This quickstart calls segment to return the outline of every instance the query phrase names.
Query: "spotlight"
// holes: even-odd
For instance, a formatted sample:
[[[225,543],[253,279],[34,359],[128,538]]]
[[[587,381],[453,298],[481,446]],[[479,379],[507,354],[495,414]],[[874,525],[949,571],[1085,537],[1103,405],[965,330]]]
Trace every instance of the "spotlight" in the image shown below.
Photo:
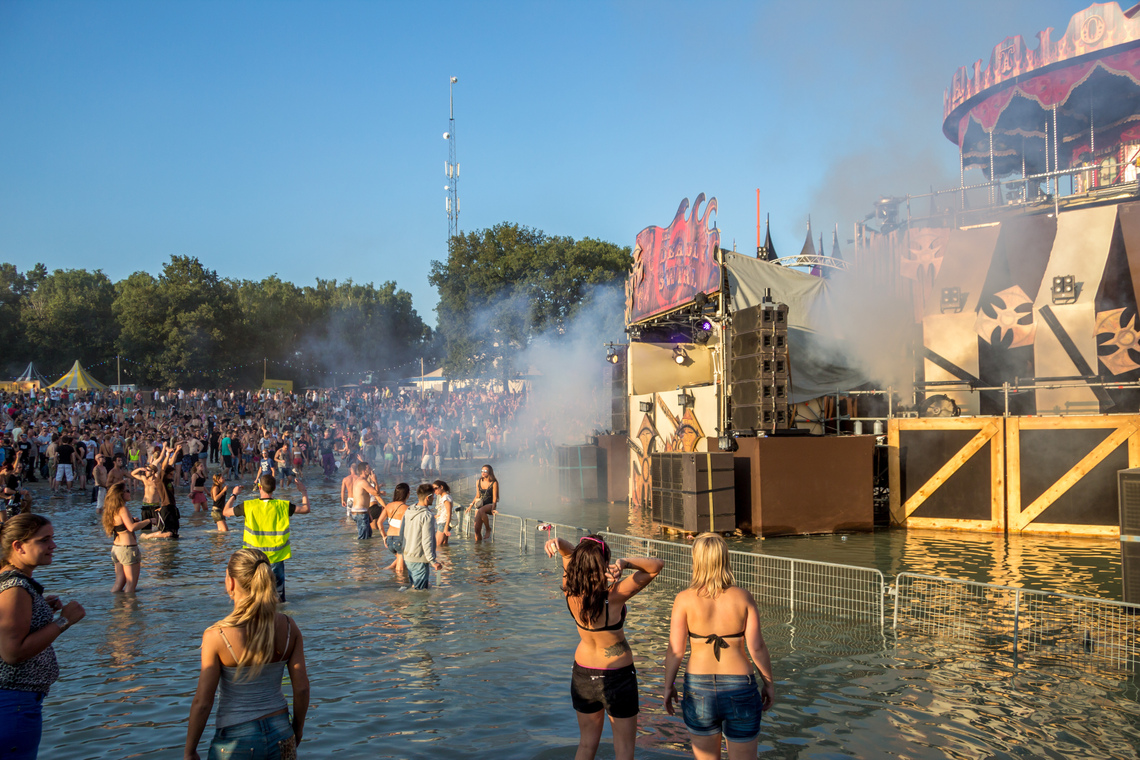
[[[1076,281],[1073,275],[1057,276],[1053,277],[1051,292],[1052,303],[1056,305],[1065,304],[1071,304],[1076,302],[1079,293]]]
[[[695,402],[694,396],[682,390],[677,397],[677,403],[682,409],[693,406]]]
[[[738,444],[735,436],[729,435],[723,435],[718,437],[718,447],[721,452],[734,452],[738,450]]]
[[[679,365],[683,365],[687,361],[687,357],[683,349],[679,346],[675,346],[673,349],[673,360]]]
[[[707,319],[705,319],[700,322],[700,329],[707,332],[711,332],[713,328],[713,325],[711,321]]]
[[[965,300],[959,287],[948,287],[942,289],[941,293],[940,310],[941,313],[960,313],[963,309]]]
[[[653,406],[652,402],[646,401],[640,401],[639,404],[639,410],[644,413],[652,411]]]
[[[610,347],[607,351],[607,355],[606,360],[612,364],[616,364],[619,362],[619,358],[618,354],[614,348]]]

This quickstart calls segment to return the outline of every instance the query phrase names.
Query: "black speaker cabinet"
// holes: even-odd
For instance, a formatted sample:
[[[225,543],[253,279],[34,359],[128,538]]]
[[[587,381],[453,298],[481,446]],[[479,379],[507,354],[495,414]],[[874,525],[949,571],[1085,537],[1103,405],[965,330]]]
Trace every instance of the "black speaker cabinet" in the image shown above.
[[[652,519],[664,526],[690,532],[728,532],[736,529],[734,465],[731,453],[711,453],[692,452],[688,453],[658,453],[651,456],[652,491],[651,500]]]
[[[1120,532],[1122,559],[1123,601],[1133,604],[1140,604],[1140,467],[1118,471],[1118,499],[1120,518]]]
[[[627,394],[627,353],[623,350],[617,354],[618,361],[611,365],[611,432],[616,434],[629,433],[629,398]]]

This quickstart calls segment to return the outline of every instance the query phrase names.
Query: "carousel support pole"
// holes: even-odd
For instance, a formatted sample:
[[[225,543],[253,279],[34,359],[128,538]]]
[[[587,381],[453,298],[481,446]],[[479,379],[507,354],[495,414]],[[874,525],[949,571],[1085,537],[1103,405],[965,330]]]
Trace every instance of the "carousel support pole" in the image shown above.
[[[1092,104],[1090,99],[1090,147],[1089,151],[1090,155],[1090,163],[1095,164],[1095,140],[1094,117],[1094,112]],[[1096,173],[1095,171],[1089,174],[1090,179],[1088,183],[1089,190],[1095,184]]]
[[[993,136],[993,130],[991,129],[989,133],[989,145],[990,183],[990,192],[989,190],[990,206],[994,205],[995,200],[994,195],[995,167],[994,153]]]
[[[1025,179],[1025,136],[1021,140],[1021,203],[1025,203],[1028,202],[1029,196],[1029,183]]]
[[[1047,119],[1045,126],[1045,161],[1046,189],[1047,193],[1052,193],[1052,177],[1050,176],[1049,143],[1049,123]]]
[[[1052,109],[1053,115],[1053,132],[1054,154],[1054,172],[1060,172],[1059,161],[1059,135],[1057,123],[1057,108],[1055,104]],[[1056,181],[1055,206],[1056,204],[1056,196],[1059,195],[1060,189],[1059,185],[1060,181],[1060,176],[1058,173]]]
[[[965,211],[965,193],[964,170],[964,151],[962,145],[962,140],[960,137],[960,210]]]

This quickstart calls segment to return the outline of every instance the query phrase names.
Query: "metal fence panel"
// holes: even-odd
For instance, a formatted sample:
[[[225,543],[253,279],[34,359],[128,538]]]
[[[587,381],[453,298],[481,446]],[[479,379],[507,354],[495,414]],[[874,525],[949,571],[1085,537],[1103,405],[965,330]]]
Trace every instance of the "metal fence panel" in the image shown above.
[[[1019,646],[1017,656],[1028,658],[1062,659],[1085,666],[1135,670],[1140,659],[1140,605],[1130,605],[1113,601],[1022,589],[1018,611]]]
[[[1009,654],[1015,666],[1027,661],[1060,663],[1079,668],[1109,668],[1135,671],[1140,660],[1140,606],[1114,601],[907,573],[896,577],[894,627],[899,634],[918,634],[926,637],[969,644],[979,649]]]
[[[729,551],[730,563],[738,585],[750,591],[760,604],[782,606],[799,611],[823,612],[839,617],[870,621],[881,629],[883,625],[885,583],[882,574],[876,569],[801,560],[735,551]],[[688,587],[692,573],[692,546],[685,544],[606,533],[605,538],[615,555],[646,556],[664,559],[666,566],[658,578],[679,586]]]

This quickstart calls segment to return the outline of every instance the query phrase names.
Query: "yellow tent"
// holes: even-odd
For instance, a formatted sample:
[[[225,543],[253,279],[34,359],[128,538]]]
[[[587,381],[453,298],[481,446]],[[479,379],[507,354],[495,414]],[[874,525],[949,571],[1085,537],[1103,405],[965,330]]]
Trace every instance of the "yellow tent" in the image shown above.
[[[48,387],[51,388],[63,388],[71,390],[106,390],[107,386],[94,379],[80,364],[78,359],[69,371],[57,381]]]

